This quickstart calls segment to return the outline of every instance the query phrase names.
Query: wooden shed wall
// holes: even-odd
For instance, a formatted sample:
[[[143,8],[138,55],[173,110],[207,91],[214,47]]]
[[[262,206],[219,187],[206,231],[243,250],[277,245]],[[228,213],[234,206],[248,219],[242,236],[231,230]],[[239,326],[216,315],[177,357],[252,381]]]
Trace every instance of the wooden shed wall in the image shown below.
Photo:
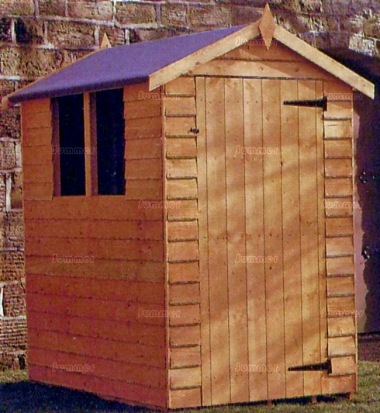
[[[310,80],[318,80],[329,101],[327,111],[322,115],[325,132],[323,143],[320,148],[324,154],[324,176],[321,176],[325,196],[319,200],[326,203],[321,210],[325,224],[319,229],[321,261],[325,267],[321,269],[320,289],[323,304],[320,317],[322,334],[320,338],[321,348],[328,348],[324,356],[332,359],[333,375],[321,374],[318,392],[328,394],[354,391],[356,387],[356,330],[354,288],[352,200],[353,189],[352,170],[352,90],[330,75],[279,44],[273,44],[269,52],[261,44],[247,44],[208,64],[199,67],[192,72],[196,76]],[[206,317],[209,301],[206,282],[200,291],[200,280],[205,269],[199,268],[199,254],[206,254],[199,229],[205,224],[199,221],[200,195],[204,197],[209,189],[203,185],[206,172],[201,165],[196,163],[197,155],[201,157],[205,146],[190,129],[203,128],[196,116],[204,111],[204,102],[194,100],[196,93],[195,77],[187,76],[175,80],[165,86],[164,110],[165,116],[164,128],[166,152],[165,166],[166,186],[166,200],[176,200],[176,208],[167,208],[167,224],[169,291],[169,310],[180,309],[183,318],[170,318],[169,333],[169,406],[173,408],[210,404],[211,390],[207,385],[209,370],[209,355],[202,350],[207,340],[207,322]],[[299,395],[313,394],[305,382],[305,389]],[[199,139],[205,136],[201,130]],[[226,378],[231,374],[226,370]],[[252,396],[251,400],[258,400]]]
[[[164,107],[165,121],[164,126],[165,146],[166,208],[167,265],[168,281],[168,305],[169,321],[168,330],[169,346],[168,350],[169,370],[169,408],[197,406],[201,405],[201,370],[200,331],[201,325],[200,312],[198,224],[197,146],[195,129],[196,125],[195,81],[194,77],[182,77],[165,86]]]
[[[25,243],[27,287],[28,342],[30,377],[35,380],[93,392],[108,398],[120,399],[127,402],[165,407],[167,397],[165,312],[165,278],[162,194],[161,107],[160,99],[153,100],[132,86],[125,89],[126,149],[126,172],[127,188],[125,196],[99,196],[53,197],[53,178],[52,119],[50,99],[22,103],[24,179]]]

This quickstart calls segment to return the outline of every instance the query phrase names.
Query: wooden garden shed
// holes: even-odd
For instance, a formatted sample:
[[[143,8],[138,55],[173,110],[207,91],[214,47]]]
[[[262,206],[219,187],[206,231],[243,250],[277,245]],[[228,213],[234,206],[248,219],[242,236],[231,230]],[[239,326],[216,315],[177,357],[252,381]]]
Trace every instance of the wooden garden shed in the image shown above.
[[[374,85],[275,24],[268,6],[260,20],[251,24],[155,41],[105,49],[90,55],[64,69],[8,96],[3,105],[21,103],[24,194],[29,373],[32,380],[79,389],[131,404],[170,409],[354,392],[357,387],[357,352],[354,287],[353,194],[353,89],[374,98]]]

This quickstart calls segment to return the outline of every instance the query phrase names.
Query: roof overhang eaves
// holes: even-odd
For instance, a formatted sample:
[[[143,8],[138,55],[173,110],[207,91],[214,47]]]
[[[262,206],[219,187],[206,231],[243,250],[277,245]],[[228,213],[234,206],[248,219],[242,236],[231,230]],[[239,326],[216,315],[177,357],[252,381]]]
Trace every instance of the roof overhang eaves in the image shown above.
[[[128,85],[144,83],[148,81],[149,77],[147,74],[146,76],[136,77],[133,78],[115,82],[102,82],[95,84],[82,85],[77,87],[67,88],[58,89],[52,92],[50,90],[48,93],[40,92],[30,93],[26,96],[18,95],[16,99],[9,95],[8,96],[8,104],[12,105],[30,100],[42,99],[49,98],[56,98],[64,96],[73,95],[88,92],[96,92],[104,90],[108,90],[112,89],[121,88]]]
[[[366,79],[350,69],[304,41],[280,26],[276,24],[274,35],[275,39],[312,63],[318,66],[348,85],[372,99],[375,99],[375,85]]]

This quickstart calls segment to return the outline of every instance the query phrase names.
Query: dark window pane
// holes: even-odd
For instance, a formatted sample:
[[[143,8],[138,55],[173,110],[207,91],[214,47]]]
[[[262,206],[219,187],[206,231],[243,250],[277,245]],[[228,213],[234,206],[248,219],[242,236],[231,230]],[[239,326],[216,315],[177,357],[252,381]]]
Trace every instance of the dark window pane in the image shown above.
[[[60,169],[61,196],[74,195],[85,195],[85,161],[84,138],[84,118],[83,95],[76,95],[58,98],[59,133]]]
[[[125,167],[124,154],[124,120],[123,89],[98,92],[96,94],[96,113],[97,135],[98,184],[98,194],[103,195],[121,195],[125,193],[125,180],[124,171]]]

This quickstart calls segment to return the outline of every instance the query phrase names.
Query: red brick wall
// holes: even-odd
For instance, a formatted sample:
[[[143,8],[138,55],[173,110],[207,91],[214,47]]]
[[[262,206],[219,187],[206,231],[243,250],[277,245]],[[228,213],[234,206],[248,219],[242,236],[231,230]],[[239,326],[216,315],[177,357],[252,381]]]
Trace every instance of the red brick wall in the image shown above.
[[[180,34],[245,23],[257,20],[266,1],[260,0],[134,1],[112,0],[99,1],[39,0],[0,0],[0,96],[4,96],[32,80],[65,66],[98,47],[105,32],[114,46],[139,41],[145,41]],[[21,169],[20,154],[20,133],[18,108],[0,113],[0,290],[2,298],[0,305],[0,366],[2,352],[9,361],[9,354],[26,348],[24,290],[23,243],[22,212],[19,207]],[[270,3],[278,23],[307,41],[321,48],[343,47],[357,50],[374,55],[380,55],[380,2],[376,0],[271,0]]]

